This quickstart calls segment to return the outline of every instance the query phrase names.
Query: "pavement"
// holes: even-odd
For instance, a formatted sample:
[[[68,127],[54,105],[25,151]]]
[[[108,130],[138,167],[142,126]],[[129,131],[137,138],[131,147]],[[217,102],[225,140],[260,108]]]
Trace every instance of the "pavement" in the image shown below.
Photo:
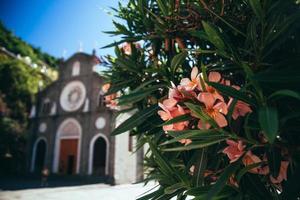
[[[0,200],[134,200],[141,195],[156,186],[153,182],[144,186],[144,184],[129,184],[112,186],[105,184],[97,184],[77,186],[62,187],[48,188],[28,189],[20,190],[0,190]]]

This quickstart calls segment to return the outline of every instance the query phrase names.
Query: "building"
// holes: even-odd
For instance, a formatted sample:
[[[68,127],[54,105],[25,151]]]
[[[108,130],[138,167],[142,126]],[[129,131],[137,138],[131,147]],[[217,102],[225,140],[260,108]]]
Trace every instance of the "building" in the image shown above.
[[[40,173],[43,167],[47,167],[52,174],[106,177],[113,182],[117,184],[135,182],[139,180],[142,176],[141,158],[142,152],[134,155],[132,151],[135,141],[128,133],[116,137],[110,136],[110,132],[120,123],[131,115],[127,113],[117,116],[116,113],[105,106],[104,97],[101,89],[104,82],[103,79],[94,69],[99,63],[99,59],[94,55],[90,55],[83,53],[76,53],[60,65],[59,70],[59,78],[45,89],[37,94],[36,103],[32,108],[30,116],[31,120],[30,133],[30,171]]]

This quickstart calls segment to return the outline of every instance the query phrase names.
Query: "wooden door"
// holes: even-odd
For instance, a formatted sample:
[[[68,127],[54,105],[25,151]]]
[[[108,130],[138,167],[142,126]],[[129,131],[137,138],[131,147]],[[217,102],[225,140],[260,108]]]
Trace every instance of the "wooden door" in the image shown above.
[[[59,173],[66,174],[75,174],[76,170],[77,163],[78,147],[78,139],[61,139],[60,142],[60,149],[59,168]]]

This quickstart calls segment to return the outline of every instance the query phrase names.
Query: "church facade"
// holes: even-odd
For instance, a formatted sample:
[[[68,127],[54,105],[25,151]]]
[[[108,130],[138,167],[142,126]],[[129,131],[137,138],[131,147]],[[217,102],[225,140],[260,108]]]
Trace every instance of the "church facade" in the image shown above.
[[[59,70],[59,78],[45,89],[37,94],[36,103],[32,108],[30,116],[31,120],[30,133],[29,160],[30,158],[29,167],[31,172],[40,173],[43,168],[48,168],[52,174],[67,175],[74,175],[102,177],[106,177],[112,182],[117,184],[122,183],[129,183],[139,181],[143,174],[141,158],[142,152],[134,155],[132,151],[135,141],[128,133],[117,136],[110,136],[110,132],[120,123],[130,116],[129,113],[116,116],[116,113],[105,106],[103,90],[101,90],[104,80],[94,69],[100,62],[95,55],[90,55],[83,53],[76,53],[60,65]]]

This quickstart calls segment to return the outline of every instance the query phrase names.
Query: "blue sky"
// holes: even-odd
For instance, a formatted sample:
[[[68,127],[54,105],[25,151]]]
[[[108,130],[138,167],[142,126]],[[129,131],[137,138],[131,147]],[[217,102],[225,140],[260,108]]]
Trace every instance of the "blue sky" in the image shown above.
[[[98,55],[113,54],[113,49],[99,49],[117,39],[101,32],[113,30],[112,20],[113,16],[107,13],[111,11],[110,7],[117,7],[118,0],[25,0],[0,0],[0,20],[11,30],[18,36],[27,42],[37,47],[41,47],[42,50],[57,57],[65,57],[65,58],[78,51],[81,45],[84,52],[91,53],[94,48],[96,49]],[[121,2],[125,2],[127,0],[121,0]]]

